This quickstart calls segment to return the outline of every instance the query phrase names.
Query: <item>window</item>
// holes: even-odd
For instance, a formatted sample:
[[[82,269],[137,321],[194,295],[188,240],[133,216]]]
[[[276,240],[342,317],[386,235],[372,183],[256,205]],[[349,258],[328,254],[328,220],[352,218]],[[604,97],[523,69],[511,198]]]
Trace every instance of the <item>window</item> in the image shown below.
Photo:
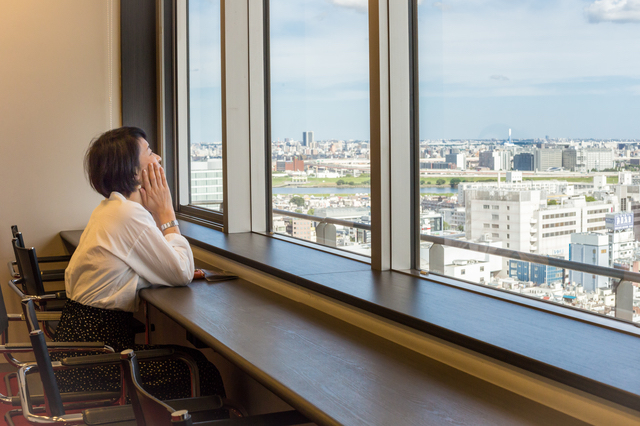
[[[620,209],[616,201],[605,200],[600,194],[621,192],[614,186],[618,177],[591,173],[615,168],[621,158],[630,158],[637,127],[625,126],[624,130],[614,124],[615,118],[638,105],[623,94],[637,86],[637,69],[626,60],[628,56],[610,47],[622,44],[636,52],[639,48],[629,42],[630,29],[608,22],[606,29],[596,22],[613,20],[577,3],[565,8],[551,2],[534,9],[522,1],[500,3],[500,12],[496,13],[497,3],[490,1],[469,5],[417,2],[418,95],[420,159],[453,158],[459,156],[472,160],[473,170],[456,169],[445,174],[442,170],[423,172],[446,180],[451,176],[468,181],[460,184],[456,193],[438,200],[465,209],[464,235],[449,237],[486,245],[488,210],[492,210],[490,230],[499,230],[503,219],[509,234],[491,233],[492,243],[501,236],[506,242],[514,231],[513,251],[570,258],[571,233],[606,232],[605,214]],[[586,301],[577,303],[581,308],[604,312],[609,309],[601,299],[595,305]],[[508,270],[492,271],[493,285],[503,286],[499,278],[509,276]],[[576,108],[581,112],[562,123],[554,118]],[[522,275],[516,289],[526,289],[529,281]],[[590,53],[578,59],[575,54],[578,45]],[[546,284],[551,275],[540,271],[538,277]],[[599,40],[599,47],[591,49],[589,37]],[[543,34],[538,29],[541,21],[551,29]],[[554,175],[531,177],[536,170]],[[608,65],[594,65],[600,58],[606,58]],[[497,213],[504,206],[509,214],[502,217]],[[632,194],[640,204],[640,196],[625,191],[622,198]],[[633,178],[621,176],[631,188]],[[610,102],[617,102],[612,111],[606,106]],[[511,206],[517,214],[511,220]],[[561,15],[565,17],[561,24],[556,17]],[[505,181],[503,172],[510,174]]]
[[[179,172],[184,190],[180,194],[180,204],[221,212],[223,205],[223,165],[222,126],[221,67],[220,0],[190,0],[188,4],[188,70],[188,79],[184,79],[188,87],[188,113],[187,118],[189,131],[186,145],[180,150],[183,157],[188,157],[188,162],[182,162]]]
[[[437,164],[439,159],[456,159],[456,163],[446,161],[447,170],[420,169],[420,185],[405,181],[405,187],[419,187],[414,211],[421,231],[479,242],[487,236],[487,211],[496,201],[515,207],[514,228],[514,250],[549,254],[538,232],[542,216],[566,221],[565,216],[580,217],[573,232],[584,232],[584,209],[566,213],[564,205],[540,206],[527,184],[554,195],[554,186],[542,180],[522,182],[517,192],[508,189],[517,185],[504,181],[499,191],[493,186],[503,165],[515,166],[516,155],[538,155],[538,162],[554,163],[553,153],[539,152],[552,146],[613,146],[619,138],[633,138],[634,133],[611,117],[633,110],[633,100],[616,98],[616,93],[631,93],[623,87],[635,78],[636,68],[606,53],[597,51],[610,33],[622,41],[633,40],[628,25],[593,25],[585,21],[581,31],[571,32],[577,20],[584,18],[583,7],[573,8],[573,20],[533,19],[544,9],[559,7],[550,3],[531,9],[518,2],[503,3],[499,14],[486,13],[488,3],[479,3],[464,9],[432,2],[420,2],[418,9],[418,58],[419,112],[418,156],[427,163]],[[368,134],[349,134],[348,127],[368,118],[368,64],[361,68],[349,62],[368,54],[366,29],[358,45],[346,56],[341,49],[353,46],[343,35],[366,27],[367,11],[344,8],[336,2],[272,0],[269,4],[269,68],[263,72],[272,78],[268,84],[267,127],[271,127],[265,150],[270,151],[261,161],[272,172],[268,180],[274,190],[267,195],[270,213],[266,230],[316,242],[320,221],[305,219],[304,215],[318,216],[318,203],[327,202],[330,208],[348,209],[355,206],[347,197],[336,194],[338,189],[355,189],[361,193],[369,193],[365,177],[351,185],[347,175],[350,166],[355,177],[355,159],[371,161],[367,153]],[[191,170],[187,162],[187,187],[180,187],[180,204],[216,209],[215,205],[197,205],[197,195],[207,195],[210,186],[214,193],[221,193],[225,183],[215,170]],[[477,152],[489,153],[480,178],[450,187],[451,165],[480,161]],[[344,228],[335,230],[341,248],[365,249],[378,243],[363,229]],[[301,45],[321,46],[325,34],[331,42],[327,44],[341,61],[337,64],[304,54]],[[489,269],[479,283],[511,291],[501,279],[509,272]],[[444,230],[445,209],[461,207],[464,217]],[[343,73],[339,90],[321,78],[328,68]],[[586,65],[568,42],[582,43],[590,39],[603,41],[577,50],[593,61]],[[347,104],[357,117],[329,117],[339,103]],[[191,160],[192,145],[201,149],[191,126],[191,136],[184,148]],[[333,134],[324,134],[326,122],[348,123]],[[318,181],[323,166],[329,190],[311,187]],[[429,246],[419,251],[416,243],[414,258],[428,261]],[[592,182],[568,182],[579,195]],[[637,48],[625,44],[627,58],[634,58]],[[195,126],[198,110],[190,111],[188,125]],[[215,4],[219,10],[218,2],[190,1],[191,10],[199,4]],[[237,148],[224,142],[220,156]],[[527,280],[515,280],[519,291],[527,288]],[[260,185],[251,187],[252,193],[268,192]],[[308,160],[322,150],[328,157]],[[319,83],[328,88],[319,94],[314,90]],[[198,78],[194,76],[189,89],[198,88]],[[607,73],[607,67],[617,70],[613,80]],[[365,195],[356,200],[369,209]],[[589,30],[598,32],[591,38],[581,36]],[[391,210],[408,206],[386,203]],[[190,73],[197,74],[194,61],[190,61]],[[332,6],[328,13],[314,13],[322,8]],[[198,38],[189,34],[190,49]],[[306,145],[319,144],[316,154]],[[595,228],[604,228],[604,222],[594,222]],[[563,233],[561,240],[565,243],[571,238]],[[552,50],[564,47],[566,55]],[[464,176],[464,170],[456,170],[456,176]],[[338,22],[334,28],[319,28]],[[188,105],[195,110],[195,98]],[[612,208],[596,207],[608,213]],[[328,178],[329,173],[338,173],[337,177]],[[592,178],[584,172],[580,179]],[[551,28],[542,34],[538,28]],[[225,202],[233,195],[223,194]],[[483,192],[489,196],[473,198]],[[565,176],[554,173],[560,181]],[[578,124],[572,116],[581,117]],[[353,76],[363,70],[362,77]],[[473,273],[466,279],[475,280]]]
[[[356,9],[323,0],[300,1],[292,0],[271,0],[269,4],[270,130],[269,140],[270,152],[272,224],[271,229],[275,232],[367,255],[371,252],[371,230],[346,226],[338,221],[355,222],[366,226],[370,224],[371,204],[369,192],[370,182],[368,21],[366,10]],[[442,218],[431,215],[421,222],[424,232],[442,231]],[[290,221],[307,221],[310,231],[302,235],[291,232]]]
[[[490,224],[486,223],[484,224],[484,228],[489,228],[490,226]]]

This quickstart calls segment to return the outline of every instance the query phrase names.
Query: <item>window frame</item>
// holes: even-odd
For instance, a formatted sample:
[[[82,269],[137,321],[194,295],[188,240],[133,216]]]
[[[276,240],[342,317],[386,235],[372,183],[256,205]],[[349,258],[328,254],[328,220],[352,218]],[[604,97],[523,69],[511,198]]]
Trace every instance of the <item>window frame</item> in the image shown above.
[[[372,249],[371,270],[376,271],[401,271],[425,279],[418,271],[419,252],[418,223],[419,188],[416,177],[419,172],[418,110],[417,81],[417,26],[417,1],[395,2],[388,0],[372,0],[370,4],[370,76],[372,201]],[[223,168],[225,197],[224,212],[218,220],[210,220],[213,212],[179,204],[180,193],[184,194],[185,183],[178,175],[189,163],[180,152],[180,142],[188,130],[179,119],[185,110],[179,107],[184,69],[180,71],[180,63],[185,57],[174,50],[174,67],[176,76],[173,89],[175,94],[176,158],[171,163],[177,170],[174,197],[180,218],[191,220],[230,234],[253,233],[269,235],[270,213],[270,178],[267,163],[270,159],[270,143],[266,143],[270,125],[268,47],[268,0],[252,2],[221,1],[223,116]],[[452,287],[467,288],[507,304],[531,305],[532,310],[557,310],[554,306],[542,307],[522,296],[514,303],[515,295],[429,272],[428,281]],[[594,314],[563,307],[560,316],[596,325],[600,319]],[[176,46],[185,41],[179,33],[180,23],[175,21]],[[234,178],[233,195],[228,199],[230,178]],[[405,167],[407,161],[413,166],[409,169]],[[247,132],[234,131],[243,127]],[[178,11],[182,2],[176,1]],[[403,173],[391,173],[397,169]]]

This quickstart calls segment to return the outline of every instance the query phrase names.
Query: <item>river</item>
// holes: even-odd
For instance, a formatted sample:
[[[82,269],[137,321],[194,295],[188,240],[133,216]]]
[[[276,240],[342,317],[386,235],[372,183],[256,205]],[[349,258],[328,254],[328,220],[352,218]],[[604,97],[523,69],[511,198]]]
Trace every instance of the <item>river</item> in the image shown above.
[[[283,187],[273,188],[273,194],[354,194],[359,193],[361,194],[370,192],[370,188],[366,187],[361,187],[342,186],[338,187],[313,187],[309,188],[289,187]],[[424,187],[419,191],[422,193],[432,193],[436,194],[445,193],[451,193],[458,194],[458,188],[447,185],[446,186],[436,187]]]

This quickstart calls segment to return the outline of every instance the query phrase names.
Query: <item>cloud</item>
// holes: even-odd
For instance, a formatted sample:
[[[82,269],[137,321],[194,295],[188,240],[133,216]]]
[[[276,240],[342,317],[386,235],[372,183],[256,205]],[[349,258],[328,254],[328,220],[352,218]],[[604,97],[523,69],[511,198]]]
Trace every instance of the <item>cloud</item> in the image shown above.
[[[330,0],[331,3],[337,6],[339,6],[353,9],[361,13],[367,13],[368,9],[368,0]]]
[[[353,9],[361,13],[368,13],[368,0],[328,0],[334,5]],[[449,7],[444,5],[443,6],[442,2],[437,2],[433,5],[444,10]],[[424,0],[418,0],[418,5],[422,4]]]
[[[589,22],[594,23],[604,22],[625,23],[640,22],[640,0],[597,0],[585,8],[585,11]]]
[[[489,78],[493,80],[503,81],[507,81],[511,80],[506,76],[502,75],[494,75],[496,74],[492,75]]]
[[[432,4],[433,7],[442,10],[440,11],[445,11],[449,9],[451,7],[449,6],[444,4],[443,2],[437,1]],[[422,0],[418,0],[418,4],[419,6],[422,2]]]

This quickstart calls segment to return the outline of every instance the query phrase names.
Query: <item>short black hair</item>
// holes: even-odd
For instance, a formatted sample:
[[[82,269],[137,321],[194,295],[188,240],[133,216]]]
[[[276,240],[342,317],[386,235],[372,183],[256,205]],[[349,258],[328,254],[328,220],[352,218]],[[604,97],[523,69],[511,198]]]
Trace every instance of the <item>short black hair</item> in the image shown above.
[[[139,139],[146,139],[146,134],[142,129],[135,127],[120,127],[106,132],[91,142],[84,159],[85,171],[91,185],[95,190],[107,199],[114,190],[128,198],[135,191],[140,183],[136,176],[140,167],[139,158],[140,150]]]

